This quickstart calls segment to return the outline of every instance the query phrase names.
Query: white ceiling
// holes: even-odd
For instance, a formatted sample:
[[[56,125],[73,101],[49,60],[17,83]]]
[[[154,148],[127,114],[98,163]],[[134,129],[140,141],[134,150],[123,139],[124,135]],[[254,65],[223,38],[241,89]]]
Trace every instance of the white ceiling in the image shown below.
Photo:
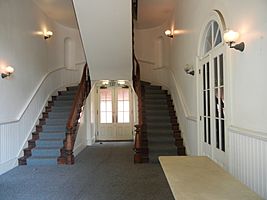
[[[65,26],[71,27],[73,28],[77,28],[77,24],[75,14],[73,7],[72,0],[32,0],[47,16],[59,23]]]
[[[139,0],[138,3],[138,19],[136,23],[135,22],[135,27],[138,29],[144,29],[156,27],[161,25],[164,23],[171,17],[174,10],[175,4],[175,0]]]
[[[175,0],[138,0],[138,19],[134,26],[138,29],[144,29],[156,27],[161,25],[167,21],[171,16],[174,8]],[[41,8],[46,15],[54,20],[59,23],[72,28],[77,28],[77,24],[75,14],[73,7],[72,0],[32,0],[37,6]]]

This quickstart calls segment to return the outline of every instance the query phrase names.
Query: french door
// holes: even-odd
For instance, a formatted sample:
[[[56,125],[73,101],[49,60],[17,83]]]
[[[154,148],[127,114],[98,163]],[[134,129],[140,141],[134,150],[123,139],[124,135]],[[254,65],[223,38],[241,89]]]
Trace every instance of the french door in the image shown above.
[[[97,140],[133,140],[132,129],[132,103],[131,92],[130,88],[114,87],[109,87],[103,89],[99,88],[98,91],[99,97],[98,120],[98,127]]]
[[[200,61],[201,74],[200,83],[200,122],[201,154],[209,157],[216,162],[222,166],[226,166],[226,157],[225,150],[226,152],[225,137],[225,102],[224,98],[225,80],[224,82],[225,76],[225,60],[223,51],[223,47],[219,49],[215,50]]]

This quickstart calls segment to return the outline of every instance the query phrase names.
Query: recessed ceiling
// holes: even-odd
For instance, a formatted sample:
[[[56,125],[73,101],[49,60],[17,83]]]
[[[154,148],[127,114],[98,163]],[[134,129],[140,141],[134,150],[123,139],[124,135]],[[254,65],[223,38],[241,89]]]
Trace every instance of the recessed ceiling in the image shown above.
[[[171,17],[174,10],[175,4],[175,0],[139,0],[138,3],[138,17],[136,22],[135,23],[135,27],[138,29],[144,29],[156,27],[161,25],[165,23]]]
[[[75,14],[73,6],[72,0],[33,0],[33,1],[48,17],[65,26],[71,27],[73,28],[77,28],[77,23]]]

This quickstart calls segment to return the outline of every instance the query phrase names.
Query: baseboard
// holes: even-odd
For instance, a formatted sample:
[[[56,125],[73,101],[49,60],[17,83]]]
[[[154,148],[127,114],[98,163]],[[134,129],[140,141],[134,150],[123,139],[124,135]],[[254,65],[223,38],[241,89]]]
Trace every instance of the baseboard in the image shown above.
[[[86,145],[82,143],[77,146],[76,147],[73,151],[73,155],[76,157],[82,150],[86,148]]]
[[[17,165],[18,167],[18,159],[16,158],[14,158],[6,162],[0,164],[0,175],[1,175],[16,167]]]

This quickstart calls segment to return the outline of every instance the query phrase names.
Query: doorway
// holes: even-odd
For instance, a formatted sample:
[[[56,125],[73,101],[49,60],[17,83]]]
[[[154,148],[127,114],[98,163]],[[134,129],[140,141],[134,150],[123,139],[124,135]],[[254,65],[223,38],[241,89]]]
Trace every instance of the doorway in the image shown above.
[[[133,140],[133,136],[132,129],[133,125],[132,118],[133,120],[132,113],[132,91],[130,87],[124,85],[119,87],[116,83],[112,86],[101,86],[97,89],[99,106],[98,107],[98,113],[97,111],[98,118],[98,122],[97,141],[116,141]]]
[[[218,19],[214,18],[210,20],[205,28],[202,41],[201,50],[201,55],[199,61],[199,77],[198,81],[199,89],[199,133],[200,155],[204,155],[207,156],[222,166],[227,167],[227,161],[226,157],[227,153],[226,142],[226,133],[225,128],[226,124],[225,105],[225,56],[225,48],[222,37],[223,31],[223,26]]]

